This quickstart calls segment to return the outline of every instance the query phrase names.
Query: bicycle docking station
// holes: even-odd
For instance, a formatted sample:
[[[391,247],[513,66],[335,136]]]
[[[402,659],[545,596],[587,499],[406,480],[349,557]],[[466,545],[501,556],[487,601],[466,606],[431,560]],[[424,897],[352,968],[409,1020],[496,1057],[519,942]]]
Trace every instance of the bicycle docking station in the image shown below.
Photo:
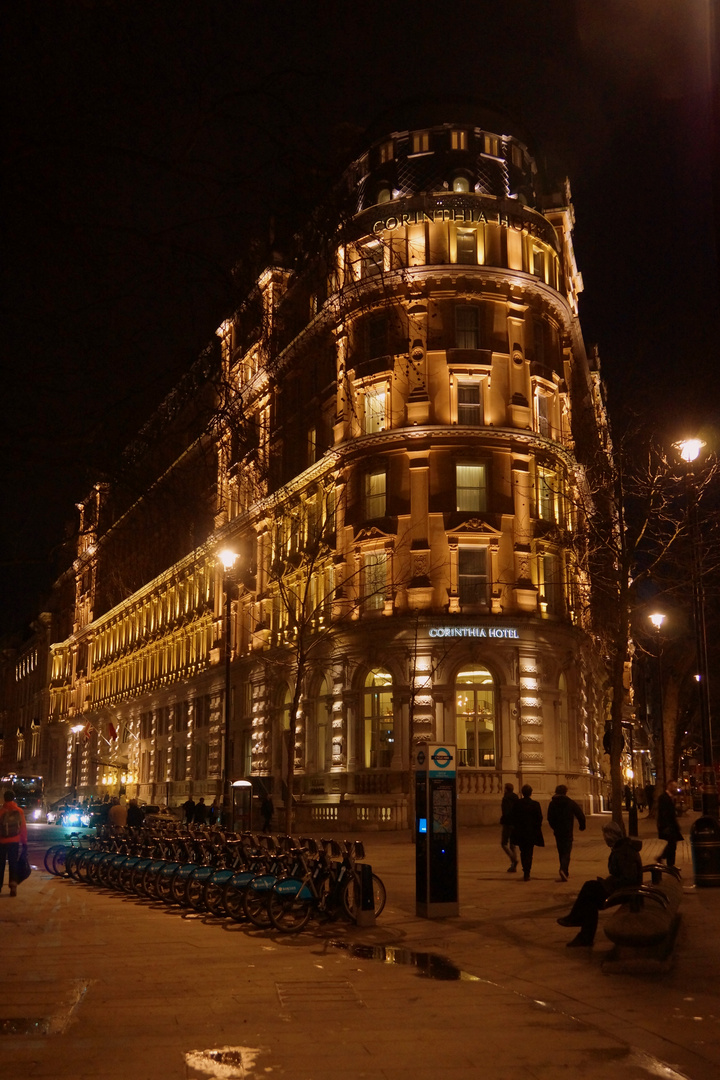
[[[364,863],[358,865],[360,875],[360,905],[356,915],[356,925],[362,927],[371,927],[376,925],[373,878],[371,865]]]
[[[435,918],[459,915],[458,892],[456,746],[446,744],[425,744],[417,748],[414,755],[415,775],[416,913],[420,917]]]

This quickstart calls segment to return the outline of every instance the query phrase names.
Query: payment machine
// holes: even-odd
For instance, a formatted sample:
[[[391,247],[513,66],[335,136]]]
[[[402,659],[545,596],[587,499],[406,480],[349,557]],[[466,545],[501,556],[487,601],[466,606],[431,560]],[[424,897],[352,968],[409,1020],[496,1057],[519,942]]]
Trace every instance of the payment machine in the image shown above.
[[[459,914],[458,891],[457,837],[456,746],[446,744],[427,744],[417,748],[414,756],[415,774],[416,908],[417,916],[433,918]]]

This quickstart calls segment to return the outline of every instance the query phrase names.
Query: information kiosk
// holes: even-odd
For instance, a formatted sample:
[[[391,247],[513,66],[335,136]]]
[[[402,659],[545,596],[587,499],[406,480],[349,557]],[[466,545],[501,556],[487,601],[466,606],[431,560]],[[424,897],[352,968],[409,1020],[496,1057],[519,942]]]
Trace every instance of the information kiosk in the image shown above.
[[[457,836],[456,746],[447,744],[428,744],[417,748],[414,757],[416,785],[415,796],[416,866],[416,912],[418,916],[432,918],[457,915],[459,911],[458,896]]]

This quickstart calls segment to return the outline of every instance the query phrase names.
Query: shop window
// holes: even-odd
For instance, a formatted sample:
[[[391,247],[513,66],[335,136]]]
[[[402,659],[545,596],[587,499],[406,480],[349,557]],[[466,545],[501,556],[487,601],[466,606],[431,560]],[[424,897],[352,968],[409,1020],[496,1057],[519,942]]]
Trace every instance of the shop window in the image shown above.
[[[388,575],[388,557],[385,551],[373,551],[365,554],[363,562],[363,595],[364,601],[363,606],[365,611],[378,611],[383,609],[387,587]]]
[[[494,680],[489,670],[480,664],[460,670],[456,678],[455,692],[456,710],[456,739],[459,765],[471,768],[494,768],[496,763],[495,700]]]
[[[457,349],[474,350],[479,349],[479,310],[477,306],[459,305],[455,309],[455,344]]]
[[[384,517],[386,513],[386,473],[383,469],[373,471],[365,474],[364,483],[364,516],[366,520],[371,520]]]
[[[462,607],[471,606],[486,606],[488,590],[487,557],[487,548],[476,546],[458,548],[458,594],[459,602]]]
[[[457,416],[458,425],[477,426],[482,426],[483,420],[481,389],[480,383],[476,381],[472,382],[458,382],[457,393],[458,397]]]
[[[392,688],[392,677],[389,672],[383,669],[377,669],[370,672],[365,681],[364,704],[364,764],[366,768],[390,768],[394,746],[394,734]]]
[[[456,260],[458,264],[469,265],[477,264],[477,242],[475,230],[458,230],[456,236]]]
[[[486,510],[487,504],[487,470],[485,464],[456,464],[456,510],[463,512],[481,512]]]

